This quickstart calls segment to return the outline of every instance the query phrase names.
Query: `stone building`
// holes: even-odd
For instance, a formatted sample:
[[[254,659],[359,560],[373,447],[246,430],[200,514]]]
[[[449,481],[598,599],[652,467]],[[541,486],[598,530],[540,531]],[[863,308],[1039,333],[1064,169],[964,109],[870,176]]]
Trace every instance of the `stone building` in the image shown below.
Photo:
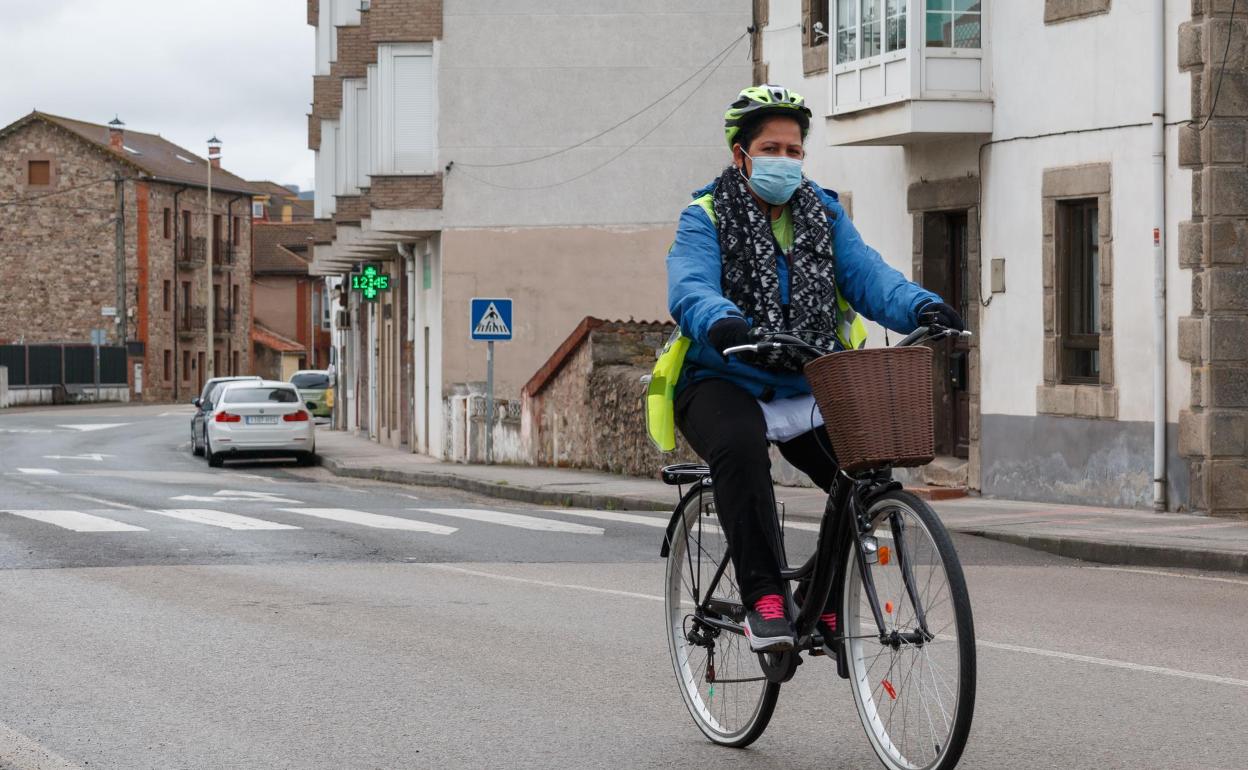
[[[513,297],[516,316],[513,341],[496,345],[495,370],[498,399],[518,402],[523,385],[584,316],[658,318],[667,316],[664,258],[689,193],[716,175],[728,161],[720,121],[724,104],[749,80],[747,1],[643,0],[624,5],[608,1],[483,3],[455,0],[308,0],[308,22],[316,28],[316,57],[308,146],[316,152],[316,217],[335,223],[333,238],[314,246],[312,272],[330,278],[340,305],[333,317],[340,378],[339,425],[388,444],[444,458],[460,456],[463,404],[476,399],[486,379],[486,345],[469,341],[469,308],[472,297]],[[351,289],[351,275],[367,262],[390,277],[390,288],[370,301]]]
[[[213,285],[215,371],[219,374],[248,373],[251,366],[251,185],[213,163],[212,211],[207,210],[208,161],[155,135],[126,130],[119,120],[107,126],[34,112],[0,129],[0,342],[89,342],[92,329],[107,328],[109,339],[127,343],[130,399],[146,401],[188,400],[199,392],[208,374],[208,291]],[[116,219],[120,212],[123,224],[120,247],[124,250],[125,311],[116,324],[101,315],[101,308],[119,306]],[[208,239],[215,240],[213,264],[207,265]]]
[[[866,239],[897,267],[961,307],[976,337],[943,357],[934,391],[942,453],[963,459],[962,482],[988,495],[1248,516],[1248,54],[1248,15],[1242,2],[1232,22],[1232,0],[1166,0],[1156,3],[1086,0],[934,3],[929,0],[755,0],[755,80],[784,84],[806,95],[814,113],[805,168],[811,179],[855,198],[855,223]],[[885,341],[877,327],[871,345]]]

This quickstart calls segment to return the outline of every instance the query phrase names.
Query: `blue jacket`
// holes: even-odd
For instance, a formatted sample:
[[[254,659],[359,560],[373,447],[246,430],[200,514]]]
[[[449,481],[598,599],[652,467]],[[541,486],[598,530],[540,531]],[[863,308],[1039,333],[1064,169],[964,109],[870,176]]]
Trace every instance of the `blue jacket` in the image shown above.
[[[757,397],[783,398],[811,392],[803,374],[769,371],[743,363],[734,357],[727,361],[708,343],[707,332],[714,323],[730,315],[745,318],[744,313],[723,295],[721,283],[721,254],[716,226],[701,206],[691,203],[681,214],[675,240],[667,256],[669,310],[685,336],[692,340],[677,389],[702,379],[721,378],[734,382]],[[908,333],[918,326],[917,309],[929,301],[941,301],[937,295],[911,282],[883,261],[879,253],[866,244],[843,210],[834,191],[817,189],[826,208],[832,232],[838,288],[854,309],[868,318],[900,333]],[[778,270],[783,294],[787,294],[787,261],[779,254]],[[711,191],[713,182],[693,193],[694,200]]]

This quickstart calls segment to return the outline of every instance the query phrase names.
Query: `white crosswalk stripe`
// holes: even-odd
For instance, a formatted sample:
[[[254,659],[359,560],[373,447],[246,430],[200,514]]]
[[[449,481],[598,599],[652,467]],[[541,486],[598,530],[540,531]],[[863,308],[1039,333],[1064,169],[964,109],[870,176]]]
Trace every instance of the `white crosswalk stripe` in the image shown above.
[[[161,515],[190,522],[236,530],[296,530],[300,527],[263,520],[212,509],[151,509],[150,513]]]
[[[419,510],[445,516],[466,519],[481,522],[537,531],[595,535],[603,535],[603,529],[564,521],[490,510],[474,509],[446,509],[422,508],[410,510]]]
[[[375,528],[424,532],[441,535],[448,535],[456,532],[457,528],[409,519],[340,508],[282,508],[281,510],[292,513]]]
[[[659,528],[666,528],[670,520],[670,514],[658,516],[645,515],[610,511],[602,511],[583,509],[550,509],[549,513],[608,521],[612,521]]]
[[[4,509],[7,513],[56,526],[77,532],[124,532],[147,531],[145,528],[132,525],[95,515],[71,510],[24,510]]]
[[[31,475],[58,475],[59,471],[48,468],[23,468],[25,467],[16,469],[21,473]]]

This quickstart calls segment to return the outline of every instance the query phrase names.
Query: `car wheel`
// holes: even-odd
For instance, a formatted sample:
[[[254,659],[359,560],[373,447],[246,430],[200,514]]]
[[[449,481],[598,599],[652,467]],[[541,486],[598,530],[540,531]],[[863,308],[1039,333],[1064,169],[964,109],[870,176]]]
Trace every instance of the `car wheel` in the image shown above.
[[[315,465],[317,460],[315,452],[305,452],[297,456],[297,464],[301,467],[310,467]]]
[[[191,443],[192,444],[191,451],[194,456],[204,456],[204,450],[202,446],[200,446],[196,439],[194,432],[192,432]]]
[[[210,442],[205,435],[205,444],[204,453],[209,466],[215,468],[220,468],[223,464],[223,458],[221,455],[213,453]]]

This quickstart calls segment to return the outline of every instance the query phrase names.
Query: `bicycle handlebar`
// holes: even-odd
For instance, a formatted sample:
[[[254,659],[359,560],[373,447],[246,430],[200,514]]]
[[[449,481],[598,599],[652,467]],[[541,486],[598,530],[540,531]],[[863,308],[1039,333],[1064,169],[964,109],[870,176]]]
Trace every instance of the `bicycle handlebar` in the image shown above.
[[[766,334],[766,339],[760,342],[733,346],[725,349],[722,354],[726,356],[747,352],[756,353],[771,350],[778,350],[784,347],[802,347],[821,356],[833,352],[808,343],[790,334],[779,332]],[[904,347],[954,336],[965,339],[971,337],[972,333],[968,331],[959,331],[935,324],[919,327],[894,345],[894,347]]]

